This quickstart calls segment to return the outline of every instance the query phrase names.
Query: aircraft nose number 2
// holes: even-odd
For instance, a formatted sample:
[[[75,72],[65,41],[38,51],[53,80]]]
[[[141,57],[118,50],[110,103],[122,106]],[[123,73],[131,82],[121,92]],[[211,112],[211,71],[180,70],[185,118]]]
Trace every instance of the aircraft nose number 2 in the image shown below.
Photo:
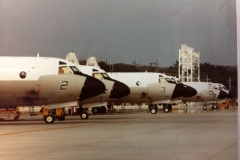
[[[62,83],[60,87],[60,90],[66,90],[67,89],[68,81],[62,81]]]

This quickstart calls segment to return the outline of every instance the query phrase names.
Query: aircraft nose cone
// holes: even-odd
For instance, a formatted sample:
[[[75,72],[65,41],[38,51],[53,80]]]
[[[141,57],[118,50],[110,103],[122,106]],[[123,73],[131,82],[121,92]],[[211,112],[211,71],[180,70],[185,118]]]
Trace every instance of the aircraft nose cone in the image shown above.
[[[114,81],[113,89],[111,91],[109,98],[121,98],[127,96],[129,93],[130,95],[130,88],[126,85],[123,83],[118,81]]]
[[[220,90],[219,94],[217,98],[218,99],[223,99],[227,97],[229,95],[227,93],[221,90]]]
[[[236,92],[235,92],[232,90],[230,90],[227,96],[227,98],[232,98],[236,96]]]
[[[90,76],[86,76],[88,77],[86,79],[80,95],[80,99],[82,100],[90,98],[98,95],[102,93],[106,90],[106,88],[104,84],[104,83],[97,79]]]
[[[175,88],[172,95],[172,99],[183,96],[184,95],[187,93],[187,89],[181,84],[176,84]]]
[[[184,97],[191,97],[196,95],[197,93],[196,89],[190,86],[185,85],[186,89],[187,89],[187,93],[182,96]]]

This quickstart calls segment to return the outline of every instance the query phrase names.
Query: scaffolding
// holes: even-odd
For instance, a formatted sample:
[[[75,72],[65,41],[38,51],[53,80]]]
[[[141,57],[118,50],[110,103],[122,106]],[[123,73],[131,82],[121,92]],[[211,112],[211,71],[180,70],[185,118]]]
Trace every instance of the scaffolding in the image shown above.
[[[199,82],[200,80],[200,52],[196,53],[195,51],[194,53],[194,48],[192,48],[186,45],[187,44],[183,44],[182,43],[181,48],[179,51],[179,72],[178,70],[179,79],[183,82]]]

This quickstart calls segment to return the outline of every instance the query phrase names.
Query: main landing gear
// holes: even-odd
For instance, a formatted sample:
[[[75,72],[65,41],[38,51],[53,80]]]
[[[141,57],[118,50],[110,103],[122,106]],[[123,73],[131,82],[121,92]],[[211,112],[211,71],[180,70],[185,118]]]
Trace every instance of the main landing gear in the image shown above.
[[[208,104],[207,106],[207,104],[203,104],[203,110],[206,111],[207,109]]]
[[[150,113],[152,114],[156,114],[158,109],[157,105],[150,104],[149,107]]]
[[[87,112],[87,109],[86,109],[82,107],[80,107],[79,110],[80,118],[85,120],[88,119],[89,115]]]
[[[168,113],[172,108],[172,104],[163,104],[163,109],[165,113]]]
[[[151,104],[150,103],[149,108],[151,114],[156,114],[158,109],[158,106],[156,105]],[[161,104],[163,105],[163,109],[165,113],[168,113],[172,108],[172,104]]]
[[[211,109],[219,109],[219,107],[217,103],[209,104],[205,104],[207,103],[203,104],[203,110],[206,111],[210,104],[211,105],[212,105]]]
[[[107,105],[107,106],[93,107],[92,110],[93,115],[94,114],[103,113],[104,114],[108,112],[109,113],[114,113],[115,111],[114,107],[112,106],[114,105]]]
[[[106,113],[107,111],[106,107],[105,106],[102,106],[98,107],[94,107],[92,108],[92,112],[93,114],[102,113]]]

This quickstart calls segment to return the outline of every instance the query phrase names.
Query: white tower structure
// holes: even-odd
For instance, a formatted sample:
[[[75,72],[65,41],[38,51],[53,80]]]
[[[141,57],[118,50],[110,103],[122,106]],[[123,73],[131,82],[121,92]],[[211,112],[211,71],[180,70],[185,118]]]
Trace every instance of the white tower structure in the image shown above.
[[[200,81],[200,52],[196,53],[195,51],[194,53],[194,48],[192,48],[184,44],[182,46],[181,44],[181,49],[179,51],[179,72],[178,70],[179,75],[179,79],[183,81],[181,82],[196,82]]]

